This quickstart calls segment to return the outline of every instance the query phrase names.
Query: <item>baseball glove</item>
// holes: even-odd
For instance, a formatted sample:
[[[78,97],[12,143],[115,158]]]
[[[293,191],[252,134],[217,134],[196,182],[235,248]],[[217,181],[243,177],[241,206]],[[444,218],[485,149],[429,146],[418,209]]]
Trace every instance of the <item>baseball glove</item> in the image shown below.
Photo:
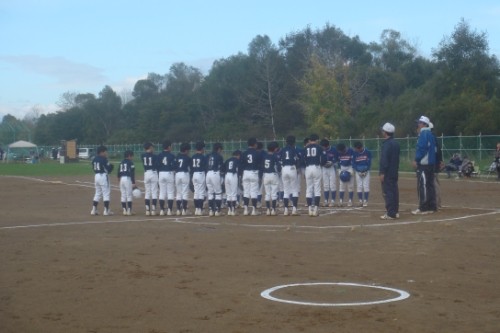
[[[366,171],[362,171],[364,172],[360,172],[358,173],[361,178],[365,178],[368,172]]]
[[[324,166],[326,168],[331,168],[333,166],[333,162],[331,161],[327,161]]]

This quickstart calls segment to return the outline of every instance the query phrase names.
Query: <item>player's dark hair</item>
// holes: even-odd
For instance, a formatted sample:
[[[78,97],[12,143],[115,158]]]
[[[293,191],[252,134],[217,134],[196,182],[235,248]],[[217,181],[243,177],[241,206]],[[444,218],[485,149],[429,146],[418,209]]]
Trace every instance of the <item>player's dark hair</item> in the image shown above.
[[[126,150],[124,153],[124,157],[125,159],[130,157],[134,156],[134,155],[133,151],[129,150]]]
[[[239,150],[235,150],[232,154],[232,156],[240,156],[241,155],[241,151]]]
[[[213,151],[216,152],[220,149],[221,149],[222,151],[223,147],[222,143],[218,142],[214,144],[213,147]]]
[[[150,149],[153,145],[151,142],[145,142],[143,146],[145,150],[146,150]]]
[[[274,152],[279,146],[277,142],[275,141],[271,141],[273,142],[269,142],[267,146],[267,150],[271,152]]]
[[[188,143],[182,143],[180,147],[180,152],[184,153],[185,152],[189,151],[191,149],[191,145]]]
[[[257,139],[253,137],[251,138],[249,138],[247,142],[248,146],[251,147],[255,146],[257,143]]]
[[[312,141],[316,141],[319,140],[319,136],[316,134],[311,134],[309,139]]]
[[[305,137],[303,141],[304,145],[308,144],[310,140],[310,138],[309,137]]]
[[[106,151],[107,151],[107,147],[103,145],[102,145],[98,147],[97,150],[97,154],[100,154]]]
[[[163,141],[163,142],[162,146],[164,150],[169,148],[169,146],[170,148],[172,144],[170,140],[167,140]]]
[[[264,146],[262,142],[258,141],[260,142],[257,142],[257,149],[259,150],[263,149]]]
[[[343,152],[346,150],[346,145],[343,143],[338,143],[336,147],[338,151]]]
[[[286,140],[286,144],[291,146],[296,144],[296,140],[295,136],[291,135],[290,135],[288,136],[287,136]]]
[[[202,141],[198,141],[197,143],[196,141],[195,148],[195,149],[199,151],[199,150],[203,150],[205,147],[205,143]]]
[[[328,139],[323,139],[320,141],[320,145],[323,147],[328,147],[330,144]]]
[[[354,147],[358,149],[362,148],[363,146],[363,145],[360,141],[356,141],[354,144]]]

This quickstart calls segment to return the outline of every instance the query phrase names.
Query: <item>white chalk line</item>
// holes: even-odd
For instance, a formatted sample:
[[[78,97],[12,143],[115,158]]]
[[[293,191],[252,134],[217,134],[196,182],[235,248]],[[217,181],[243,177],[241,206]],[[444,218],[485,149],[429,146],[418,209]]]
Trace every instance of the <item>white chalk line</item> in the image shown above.
[[[67,226],[76,225],[95,224],[118,223],[143,222],[163,222],[187,224],[212,225],[226,225],[242,227],[272,229],[314,229],[318,230],[337,229],[369,228],[380,227],[389,227],[409,225],[423,223],[434,223],[458,221],[478,217],[500,214],[500,209],[494,209],[493,211],[480,214],[474,214],[450,218],[428,220],[402,221],[390,220],[390,222],[371,224],[359,224],[337,225],[322,226],[304,225],[298,225],[294,222],[286,225],[280,224],[253,224],[229,222],[217,223],[205,221],[186,221],[186,219],[196,219],[207,218],[207,216],[173,217],[160,219],[156,218],[98,221],[87,221],[30,225],[21,225],[0,227],[0,230],[29,228]],[[20,176],[8,176],[6,177],[18,178],[35,181],[72,186],[93,187],[85,184],[94,184],[89,182],[85,182],[77,180],[75,184],[58,181],[47,180],[30,177]],[[349,208],[328,208],[326,213],[319,216],[331,215],[346,211],[369,211],[364,207],[351,207]],[[304,217],[314,219],[306,215],[288,216],[292,220]],[[484,208],[462,207],[462,209],[479,210],[488,210]],[[409,204],[399,203],[402,205],[411,205]]]
[[[410,294],[403,290],[387,287],[354,283],[332,282],[320,282],[316,283],[301,283],[282,285],[271,288],[266,290],[261,293],[261,297],[273,301],[291,304],[311,306],[334,307],[360,306],[381,304],[399,301],[409,298]],[[274,292],[281,289],[293,287],[312,286],[319,286],[325,285],[330,286],[337,286],[360,287],[366,288],[379,289],[396,293],[399,296],[392,298],[374,301],[360,302],[330,303],[308,302],[296,301],[275,297],[271,295]]]

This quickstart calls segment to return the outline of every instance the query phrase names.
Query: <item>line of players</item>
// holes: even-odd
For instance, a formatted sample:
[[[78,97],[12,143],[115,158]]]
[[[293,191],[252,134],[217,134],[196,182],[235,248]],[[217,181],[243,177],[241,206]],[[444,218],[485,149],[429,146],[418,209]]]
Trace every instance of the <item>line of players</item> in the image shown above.
[[[309,216],[317,216],[322,194],[324,199],[323,206],[352,206],[354,198],[354,179],[356,179],[357,193],[360,206],[367,206],[370,189],[371,152],[363,146],[361,142],[355,142],[353,149],[340,142],[334,148],[327,139],[319,140],[318,135],[314,134],[304,140],[304,148],[296,147],[296,138],[290,135],[286,139],[286,146],[280,147],[275,141],[268,143],[266,148],[255,138],[248,139],[248,148],[242,152],[238,150],[234,151],[231,157],[224,161],[222,154],[223,147],[221,143],[214,143],[211,153],[205,154],[205,145],[202,141],[195,144],[195,152],[190,156],[191,147],[190,143],[182,143],[178,155],[172,154],[172,141],[166,140],[162,146],[163,150],[155,155],[153,143],[144,143],[144,152],[141,156],[144,172],[145,211],[147,216],[154,216],[159,207],[159,215],[187,215],[188,200],[191,191],[193,196],[195,215],[203,215],[204,202],[208,199],[208,216],[222,216],[223,198],[227,207],[227,215],[235,215],[242,196],[243,215],[258,215],[258,207],[264,197],[266,208],[266,215],[277,215],[277,202],[283,204],[283,215],[298,215],[298,200],[300,192],[301,177],[305,177],[306,187],[306,202]],[[133,152],[127,151],[119,167],[118,176],[120,182],[121,202],[124,215],[132,215],[132,192],[135,187],[135,167],[133,161]],[[104,215],[111,215],[109,208],[109,189],[99,190],[98,185],[104,182],[104,176],[111,172],[107,158],[99,159],[99,151],[93,165],[96,176],[96,190],[91,215],[97,215],[97,202],[104,196]],[[337,202],[337,177],[339,181]],[[349,195],[346,201],[345,192]]]

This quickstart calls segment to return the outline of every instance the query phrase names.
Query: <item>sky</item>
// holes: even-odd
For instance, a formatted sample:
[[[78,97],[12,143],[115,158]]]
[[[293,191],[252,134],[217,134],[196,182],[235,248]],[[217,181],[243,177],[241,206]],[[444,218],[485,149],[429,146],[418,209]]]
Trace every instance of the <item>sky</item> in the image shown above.
[[[107,84],[120,95],[131,91],[137,81],[146,77],[148,73],[167,74],[172,64],[180,62],[198,68],[207,75],[213,61],[247,51],[249,43],[258,35],[268,35],[276,45],[284,36],[308,27],[314,30],[321,29],[328,23],[340,29],[350,37],[359,36],[364,43],[379,42],[382,31],[388,29],[399,31],[404,39],[413,44],[422,56],[431,58],[432,50],[438,48],[443,38],[450,36],[462,18],[477,32],[487,32],[490,54],[500,57],[500,2],[487,0],[465,1],[459,0],[383,1],[348,1],[326,0],[295,1],[269,0],[236,1],[222,0],[177,0],[0,0],[0,120],[8,113],[20,119],[36,110],[40,114],[58,111],[57,103],[64,92],[91,93],[97,95]]]

